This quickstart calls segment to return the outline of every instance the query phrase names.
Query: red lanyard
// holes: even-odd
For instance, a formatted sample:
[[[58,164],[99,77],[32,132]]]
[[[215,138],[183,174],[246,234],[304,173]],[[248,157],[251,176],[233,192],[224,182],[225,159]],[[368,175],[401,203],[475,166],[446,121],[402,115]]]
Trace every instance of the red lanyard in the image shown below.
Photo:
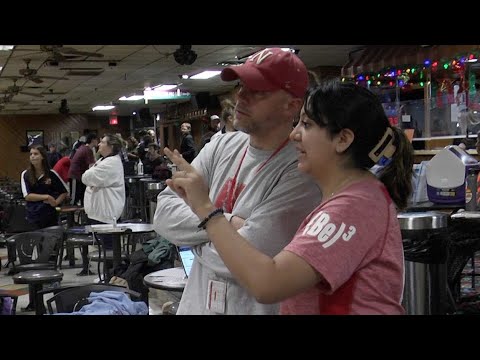
[[[289,140],[289,138],[287,138],[270,156],[267,160],[262,163],[257,169],[255,173],[255,175],[259,173],[268,162],[274,157],[288,144]],[[237,168],[234,178],[235,182],[236,182],[237,177],[244,159],[248,150],[248,145],[245,149],[244,153]]]
[[[244,189],[245,185],[240,185],[237,189],[237,178],[248,149],[248,146],[247,146],[238,165],[234,176],[232,179],[228,179],[222,188],[214,204],[218,207],[222,206],[227,213],[231,213],[237,199],[242,190]],[[289,143],[289,137],[270,155],[270,157],[259,166],[255,172],[255,175],[259,173],[271,159],[272,159]]]

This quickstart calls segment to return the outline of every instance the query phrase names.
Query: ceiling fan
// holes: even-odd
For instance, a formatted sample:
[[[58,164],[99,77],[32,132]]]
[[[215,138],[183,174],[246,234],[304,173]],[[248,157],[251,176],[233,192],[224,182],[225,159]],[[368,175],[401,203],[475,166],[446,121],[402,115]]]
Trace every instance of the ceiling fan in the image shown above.
[[[4,105],[9,104],[27,104],[27,102],[13,100],[13,94],[6,93],[2,94],[5,96],[1,97],[0,98],[0,104]]]
[[[31,59],[26,58],[22,60],[24,60],[26,64],[26,68],[21,69],[19,70],[19,74],[23,76],[26,80],[29,80],[36,83],[42,83],[44,78],[45,79],[66,80],[68,80],[68,78],[63,77],[47,76],[43,76],[37,75],[37,70],[30,68],[29,66]]]
[[[101,58],[105,56],[100,53],[90,52],[78,50],[74,48],[68,47],[63,47],[63,45],[40,45],[40,50],[49,54],[47,61],[51,61],[58,62],[66,61],[80,57],[92,57]]]
[[[14,78],[13,80],[14,84],[8,87],[3,93],[6,95],[11,95],[12,97],[16,95],[21,94],[29,96],[39,97],[43,97],[43,95],[35,93],[25,92],[22,87],[16,85],[16,83],[19,78]]]

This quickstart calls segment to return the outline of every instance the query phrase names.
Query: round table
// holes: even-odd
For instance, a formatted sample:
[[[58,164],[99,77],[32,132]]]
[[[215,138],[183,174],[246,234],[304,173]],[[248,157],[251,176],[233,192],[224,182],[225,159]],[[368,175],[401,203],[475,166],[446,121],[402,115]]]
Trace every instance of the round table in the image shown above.
[[[118,223],[116,227],[111,224],[104,224],[90,225],[68,229],[65,231],[69,234],[86,234],[90,233],[109,234],[115,235],[113,238],[113,246],[112,250],[113,254],[113,268],[121,264],[121,235],[124,234],[134,233],[136,234],[152,232],[154,231],[152,224],[144,223]]]
[[[65,205],[67,206],[62,206],[57,208],[59,213],[63,213],[67,215],[67,226],[72,228],[75,224],[74,218],[74,214],[77,212],[81,212],[85,211],[83,206],[71,205]]]
[[[186,275],[183,267],[177,267],[173,268],[165,269],[148,274],[144,278],[144,282],[146,286],[153,288],[162,290],[175,291],[183,291],[184,288],[187,282]]]

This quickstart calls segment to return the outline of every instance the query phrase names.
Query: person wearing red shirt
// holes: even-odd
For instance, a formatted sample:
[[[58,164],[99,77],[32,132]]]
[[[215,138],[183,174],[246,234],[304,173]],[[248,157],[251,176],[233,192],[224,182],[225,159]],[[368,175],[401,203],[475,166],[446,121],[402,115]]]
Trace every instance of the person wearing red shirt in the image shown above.
[[[64,182],[68,184],[69,179],[68,174],[70,166],[71,161],[69,156],[64,156],[58,161],[57,162],[53,168],[59,175]]]

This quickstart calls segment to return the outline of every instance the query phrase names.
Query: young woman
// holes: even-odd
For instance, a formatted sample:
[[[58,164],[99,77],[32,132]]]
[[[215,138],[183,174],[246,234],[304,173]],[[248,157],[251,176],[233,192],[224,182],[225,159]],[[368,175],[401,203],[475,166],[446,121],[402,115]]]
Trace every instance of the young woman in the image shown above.
[[[322,202],[302,223],[290,244],[272,259],[249,244],[231,225],[222,214],[222,209],[216,209],[208,197],[208,190],[199,174],[176,152],[165,149],[165,153],[180,169],[167,184],[182,197],[202,221],[198,226],[206,230],[211,241],[234,277],[260,302],[269,303],[281,302],[281,314],[403,314],[402,301],[404,278],[404,265],[402,239],[397,218],[397,208],[404,208],[411,191],[411,180],[413,161],[413,150],[402,130],[390,126],[379,99],[365,88],[349,83],[330,82],[321,85],[309,91],[298,123],[289,138],[296,142],[299,160],[298,169],[314,177],[323,192]],[[384,166],[377,179],[369,170],[375,163]]]
[[[55,171],[50,169],[47,158],[47,153],[44,147],[39,145],[35,145],[30,148],[30,165],[28,169],[22,172],[21,179],[22,192],[26,201],[26,213],[28,222],[38,229],[46,227],[58,225],[58,215],[55,208],[62,203],[68,194],[68,187],[61,178]]]

